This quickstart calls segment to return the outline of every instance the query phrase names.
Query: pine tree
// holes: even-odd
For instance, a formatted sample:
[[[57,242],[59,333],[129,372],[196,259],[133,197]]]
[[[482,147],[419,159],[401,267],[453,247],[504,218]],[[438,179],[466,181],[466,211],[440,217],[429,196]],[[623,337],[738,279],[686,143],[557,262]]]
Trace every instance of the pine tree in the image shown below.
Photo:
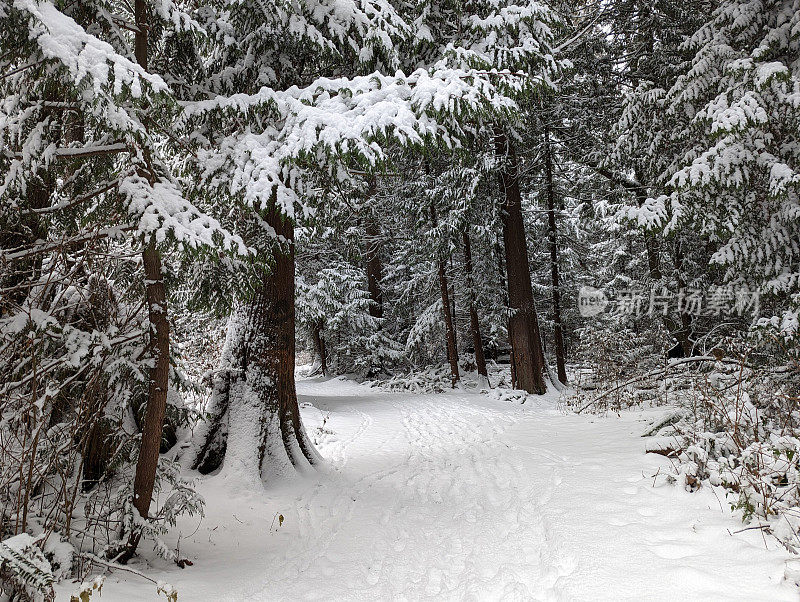
[[[478,2],[454,8],[433,1],[426,5],[417,26],[425,33],[419,52],[424,57],[430,56],[437,45],[441,45],[450,64],[484,70],[493,74],[503,89],[518,102],[523,103],[534,93],[550,85],[550,78],[558,66],[550,51],[553,35],[554,14],[546,7],[537,3],[493,2]],[[518,125],[509,111],[479,133],[495,152],[497,165],[497,177],[504,199],[499,210],[502,222],[510,308],[509,334],[511,342],[516,384],[525,391],[543,393],[546,388],[543,378],[544,359],[531,281],[522,211],[514,128]]]
[[[220,61],[208,81],[224,93],[244,90],[249,93],[224,95],[187,106],[184,118],[187,127],[204,132],[206,149],[198,156],[211,166],[201,183],[207,194],[230,200],[247,231],[242,236],[270,261],[259,269],[251,294],[239,300],[230,325],[223,362],[215,388],[212,421],[201,435],[194,462],[202,471],[213,470],[228,456],[227,466],[251,481],[305,467],[317,459],[301,427],[294,384],[294,227],[313,214],[316,194],[310,184],[323,173],[336,182],[348,181],[351,169],[379,170],[389,159],[389,148],[444,144],[453,146],[465,120],[478,118],[494,107],[507,107],[512,102],[490,78],[469,70],[442,67],[429,71],[419,69],[408,75],[363,74],[369,69],[393,62],[393,41],[411,30],[387,4],[358,8],[326,16],[328,11],[298,10],[236,2],[223,11],[227,26],[217,25],[227,38],[239,41],[220,48]],[[273,32],[293,31],[287,39]],[[227,445],[226,440],[237,440],[236,448]],[[288,20],[301,25],[287,29]],[[221,427],[229,422],[227,435]]]
[[[688,40],[686,47],[696,53],[690,65],[675,82],[665,99],[666,115],[678,117],[686,123],[682,140],[684,149],[674,169],[668,171],[670,191],[650,201],[653,217],[668,233],[689,227],[712,243],[711,264],[724,268],[723,282],[757,288],[773,302],[773,317],[766,322],[780,328],[791,325],[798,311],[786,302],[798,292],[798,233],[797,225],[800,143],[797,136],[798,116],[797,98],[800,87],[798,16],[797,2],[768,2],[757,5],[728,0],[716,6],[708,21]]]
[[[118,25],[134,23],[134,14],[112,13],[103,3],[20,2],[0,8],[1,26],[12,33],[0,42],[4,73],[0,86],[4,99],[0,129],[0,220],[3,225],[3,300],[0,306],[4,385],[0,409],[16,417],[7,425],[20,443],[13,461],[2,461],[4,490],[3,513],[14,511],[13,496],[23,500],[16,532],[28,528],[28,495],[44,487],[70,492],[40,510],[47,529],[60,528],[67,537],[80,494],[117,472],[119,497],[110,496],[111,508],[100,504],[86,521],[117,520],[131,531],[155,536],[178,512],[197,508],[198,499],[158,457],[163,435],[156,420],[146,429],[151,448],[140,453],[136,435],[120,427],[155,409],[162,416],[167,396],[182,386],[180,373],[170,370],[164,277],[159,255],[166,251],[185,256],[226,250],[247,251],[241,242],[184,197],[176,168],[186,151],[153,125],[171,121],[178,109],[164,77],[148,72],[138,59],[134,33]],[[155,524],[138,522],[125,508],[149,508],[154,487],[166,487],[173,484],[171,507]],[[149,456],[149,487],[130,487],[128,466]],[[154,31],[181,30],[178,8],[165,8]],[[156,327],[150,338],[160,344],[147,347],[149,326]],[[23,481],[15,480],[21,469],[29,476]],[[150,316],[141,306],[147,298]],[[29,374],[31,364],[41,367]]]

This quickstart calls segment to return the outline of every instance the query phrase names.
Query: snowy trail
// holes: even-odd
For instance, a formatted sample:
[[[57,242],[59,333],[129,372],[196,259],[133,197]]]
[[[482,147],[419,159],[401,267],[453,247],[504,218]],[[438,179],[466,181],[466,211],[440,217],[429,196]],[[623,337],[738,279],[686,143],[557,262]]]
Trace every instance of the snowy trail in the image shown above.
[[[562,414],[546,399],[520,406],[462,392],[433,395],[383,394],[345,380],[298,382],[305,422],[328,464],[324,472],[260,492],[232,495],[218,479],[210,478],[200,486],[210,513],[199,525],[189,520],[181,524],[181,553],[196,564],[183,571],[155,561],[147,572],[177,586],[181,601],[320,600],[798,600],[797,590],[782,582],[788,555],[753,531],[730,535],[741,526],[710,490],[689,494],[653,476],[669,462],[663,457],[643,454],[645,440],[638,436],[657,413],[628,413],[619,418],[602,419]],[[118,572],[108,579],[103,601],[156,600],[153,586]],[[286,517],[282,527],[269,529],[277,512]]]

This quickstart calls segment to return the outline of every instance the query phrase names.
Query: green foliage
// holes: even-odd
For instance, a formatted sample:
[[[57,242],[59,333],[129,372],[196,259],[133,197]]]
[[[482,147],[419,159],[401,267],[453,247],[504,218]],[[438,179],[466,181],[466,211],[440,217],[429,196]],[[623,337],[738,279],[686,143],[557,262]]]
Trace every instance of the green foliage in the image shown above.
[[[0,542],[0,585],[11,588],[11,593],[51,602],[55,599],[53,587],[54,578],[49,565],[36,540],[27,534],[23,533]]]

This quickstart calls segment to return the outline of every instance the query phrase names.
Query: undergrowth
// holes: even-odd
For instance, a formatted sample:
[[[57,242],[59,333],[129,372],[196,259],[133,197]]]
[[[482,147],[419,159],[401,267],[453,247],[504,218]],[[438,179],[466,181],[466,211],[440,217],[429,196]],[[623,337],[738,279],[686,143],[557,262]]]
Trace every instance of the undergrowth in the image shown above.
[[[577,412],[612,413],[626,408],[663,406],[670,409],[643,435],[649,437],[646,451],[666,456],[672,463],[667,479],[691,492],[711,486],[721,493],[731,510],[747,524],[777,538],[786,548],[796,553],[800,552],[800,370],[790,360],[778,369],[760,361],[757,346],[727,345],[728,356],[715,351],[711,355],[664,361],[660,367],[645,369],[608,382],[602,387],[577,388],[566,402]],[[584,371],[584,383],[596,377],[590,365]]]

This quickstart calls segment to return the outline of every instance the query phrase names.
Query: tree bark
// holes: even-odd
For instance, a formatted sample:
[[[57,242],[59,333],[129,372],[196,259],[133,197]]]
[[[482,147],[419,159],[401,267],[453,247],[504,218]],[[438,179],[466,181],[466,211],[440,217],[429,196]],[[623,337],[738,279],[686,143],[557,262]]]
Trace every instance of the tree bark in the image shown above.
[[[57,183],[51,170],[39,169],[26,181],[26,194],[22,204],[25,210],[19,212],[20,222],[14,225],[6,221],[6,228],[0,228],[0,247],[8,249],[32,250],[48,239],[50,221],[46,215],[41,215],[37,212],[48,208]],[[0,297],[0,317],[26,302],[33,288],[40,280],[44,253],[34,253],[29,256],[10,261],[4,268],[0,278],[0,289],[4,289],[4,293]],[[44,109],[41,114],[41,121],[47,120],[51,116],[52,110]],[[52,93],[47,91],[44,98],[50,98]]]
[[[545,142],[545,159],[548,213],[548,217],[553,303],[554,338],[558,380],[563,384],[567,382],[565,363],[565,356],[560,305],[560,291],[558,257],[557,225],[555,215],[555,192],[553,178],[552,152],[548,128],[545,128],[544,134]]]
[[[524,224],[522,215],[517,160],[512,143],[499,128],[495,133],[495,154],[501,162],[498,177],[501,190],[504,196],[501,211],[510,309],[514,312],[509,323],[509,329],[517,386],[527,392],[541,394],[547,392],[543,376],[544,362],[537,316],[533,297]]]
[[[635,175],[636,179],[633,180],[623,175],[616,173],[593,162],[587,162],[586,164],[600,174],[623,187],[625,189],[634,193],[638,207],[642,207],[646,201],[647,197],[647,190],[640,170],[637,169]],[[654,281],[661,280],[658,239],[653,231],[645,230],[644,235],[645,248],[647,256],[649,277]]]
[[[679,315],[681,324],[680,328],[673,333],[680,343],[683,349],[684,357],[692,357],[694,344],[691,339],[692,333],[692,315],[685,310],[685,308],[680,308]],[[677,238],[674,245],[673,262],[675,270],[675,275],[679,291],[686,291],[686,282],[683,276],[683,268],[684,256],[682,248],[681,239]]]
[[[167,301],[160,255],[153,239],[147,243],[142,254],[150,328],[149,356],[153,363],[149,373],[148,398],[133,489],[133,504],[143,519],[148,519],[158,464],[167,399],[169,378],[170,339],[167,311]],[[135,37],[135,56],[139,65],[146,70],[148,57],[147,22],[147,8],[144,0],[135,0],[135,19],[137,26]],[[134,555],[141,536],[141,530],[135,529],[129,534],[129,542],[120,562],[126,562]]]
[[[440,255],[438,259],[438,278],[440,289],[443,315],[445,324],[447,356],[451,371],[451,385],[455,388],[456,384],[460,379],[458,363],[457,347],[449,289],[444,260]],[[431,204],[431,216],[434,227],[437,225],[437,218],[435,207]]]
[[[503,259],[503,252],[499,243],[495,247],[498,264],[499,284],[499,289],[505,292],[504,303],[504,307],[510,309],[510,304],[508,296],[507,277]],[[512,390],[517,388],[516,372],[514,354],[513,348],[514,342],[511,336],[511,331],[510,314],[507,325],[507,332],[509,345],[511,350],[509,360],[511,386]]]
[[[161,266],[160,254],[154,242],[150,242],[143,252],[144,271],[150,328],[149,354],[153,364],[149,374],[148,397],[135,476],[133,492],[133,504],[143,519],[148,519],[159,459],[168,392],[170,341],[166,294]],[[141,537],[141,530],[135,529],[129,536],[128,546],[120,561],[124,563],[132,557],[135,552]]]
[[[382,265],[380,256],[379,229],[374,220],[370,218],[367,222],[366,228],[367,242],[367,260],[366,267],[368,292],[372,302],[369,308],[369,312],[372,317],[380,319],[383,317],[383,298],[380,286],[380,282],[382,278]]]
[[[488,380],[488,373],[485,358],[479,320],[475,303],[476,296],[474,286],[471,246],[469,235],[465,228],[462,232],[462,236],[464,248],[465,271],[466,275],[469,298],[470,327],[473,343],[477,373]]]
[[[251,298],[237,306],[229,324],[222,364],[215,379],[211,410],[212,418],[200,434],[200,441],[191,465],[205,475],[221,467],[226,477],[249,485],[285,475],[317,463],[319,457],[307,437],[301,421],[294,380],[295,358],[295,283],[294,228],[293,223],[274,206],[266,213],[265,220],[285,242],[273,250],[272,268],[264,273]]]
[[[384,315],[383,298],[381,287],[382,273],[380,230],[379,225],[373,217],[369,216],[366,222],[366,264],[367,288],[370,301],[368,311],[370,316],[378,321],[376,328],[379,332],[382,328],[382,320]],[[367,377],[374,377],[382,371],[382,363],[379,359],[376,366],[372,361],[367,372]]]
[[[274,254],[274,268],[257,292],[251,311],[252,342],[258,342],[260,338],[266,345],[254,345],[252,361],[257,370],[266,374],[273,385],[260,392],[268,408],[271,402],[276,405],[279,416],[281,433],[286,451],[295,466],[301,463],[303,458],[298,455],[298,446],[306,460],[311,461],[315,459],[304,437],[301,424],[294,379],[295,359],[295,284],[294,227],[290,220],[282,216],[276,207],[269,212],[266,220],[275,230],[278,236],[290,242],[284,253],[279,249]]]
[[[366,268],[368,293],[371,301],[369,309],[369,313],[373,318],[382,319],[383,315],[383,299],[380,284],[382,277],[382,266],[380,254],[381,247],[380,240],[380,230],[379,225],[372,215],[368,215],[366,222],[365,232],[366,236]],[[375,179],[371,177],[366,193],[368,199],[375,195],[377,186]]]
[[[648,263],[648,270],[651,280],[656,281],[660,280],[662,276],[660,268],[658,244],[655,233],[650,230],[644,230],[645,247]],[[635,174],[640,185],[634,188],[635,195],[638,207],[642,207],[646,201],[647,197],[647,193],[646,189],[642,183],[644,180],[638,169]]]
[[[320,333],[320,342],[321,360],[323,375],[327,376],[327,348],[325,339],[321,331]]]
[[[453,281],[449,281],[449,297],[451,305],[451,314],[454,326],[454,332],[456,332],[457,327],[455,324],[457,317],[456,306],[456,302],[455,285]],[[452,258],[452,254],[448,261],[450,272],[453,273],[454,271]]]
[[[313,329],[312,335],[314,340],[314,344],[318,355],[319,355],[321,366],[321,370],[324,377],[327,373],[327,360],[325,342],[322,333],[322,328],[321,324],[316,324]]]
[[[27,189],[26,200],[30,213],[23,215],[18,224],[0,230],[0,246],[9,249],[19,249],[23,251],[18,259],[12,258],[0,277],[0,288],[5,290],[0,300],[0,316],[4,316],[6,312],[14,311],[14,308],[24,304],[29,297],[33,287],[40,282],[44,253],[25,253],[25,251],[34,249],[48,239],[48,219],[37,214],[34,210],[46,208],[49,204],[56,185],[52,173],[42,169],[26,182]]]

